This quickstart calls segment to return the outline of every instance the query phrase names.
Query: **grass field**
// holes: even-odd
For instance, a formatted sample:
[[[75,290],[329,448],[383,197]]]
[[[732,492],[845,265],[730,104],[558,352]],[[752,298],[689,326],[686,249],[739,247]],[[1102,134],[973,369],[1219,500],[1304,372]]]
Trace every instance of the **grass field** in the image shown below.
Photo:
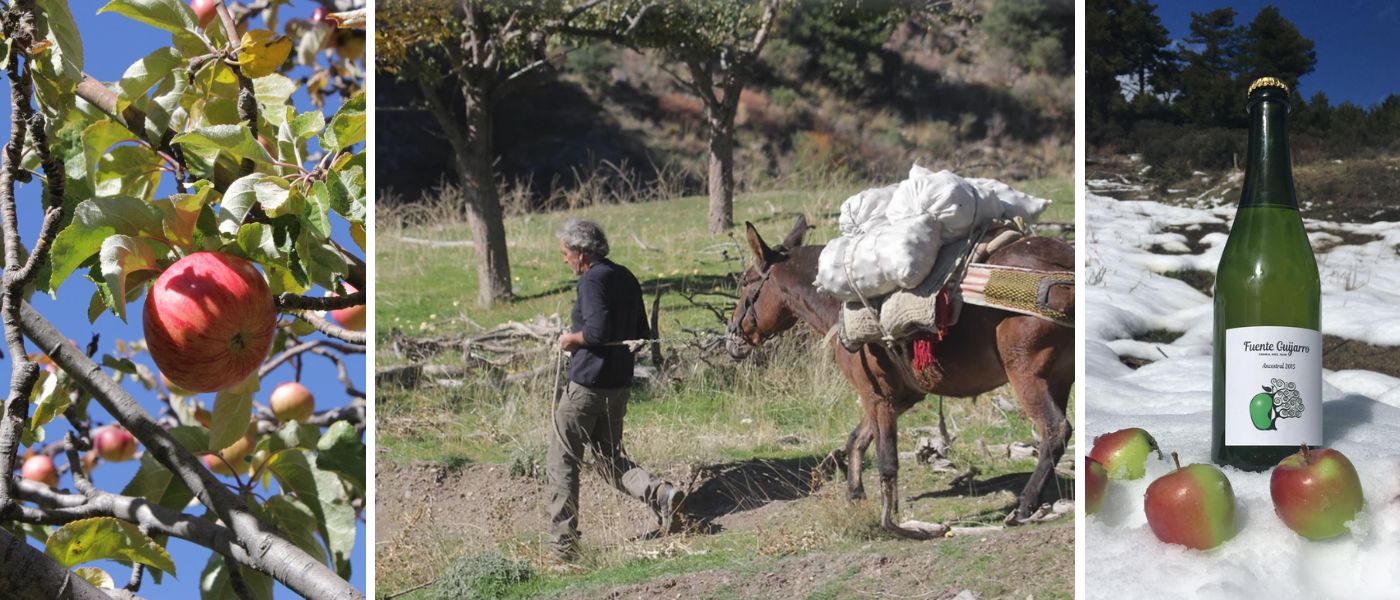
[[[714,314],[683,296],[731,310],[732,275],[751,261],[739,227],[733,236],[711,236],[705,229],[706,199],[693,197],[655,203],[599,206],[563,213],[525,215],[506,222],[517,302],[484,310],[475,305],[475,270],[470,247],[424,244],[468,239],[466,226],[434,212],[380,214],[377,220],[377,333],[382,350],[392,329],[411,337],[468,335],[501,323],[569,313],[574,298],[573,277],[559,256],[553,231],[566,216],[596,219],[610,235],[613,259],[634,271],[647,291],[663,283],[660,326],[662,337],[684,337],[724,327]],[[626,444],[630,456],[653,470],[681,474],[689,467],[755,459],[812,459],[840,446],[860,416],[853,391],[836,370],[819,337],[803,329],[780,338],[765,352],[737,365],[725,357],[702,357],[682,345],[671,349],[676,359],[664,382],[635,390],[628,410]],[[736,524],[717,534],[647,541],[618,535],[590,548],[581,572],[542,575],[507,588],[510,595],[525,597],[599,585],[644,584],[658,577],[722,571],[738,583],[791,561],[829,554],[858,562],[863,556],[907,554],[914,545],[890,539],[877,529],[878,501],[850,504],[838,480],[755,524]],[[553,372],[506,387],[484,377],[453,387],[377,391],[378,470],[430,463],[459,474],[469,465],[510,465],[529,475],[544,460]],[[959,467],[975,467],[986,489],[967,494],[942,494],[952,476],[905,460],[901,473],[902,493],[921,499],[903,503],[905,518],[978,524],[997,524],[1015,498],[1017,476],[1029,473],[1034,459],[1013,460],[986,450],[986,446],[1032,442],[1033,428],[1018,412],[998,409],[997,395],[1014,405],[1014,394],[1005,386],[977,399],[946,399],[946,414],[958,437],[948,457]],[[538,563],[543,553],[543,530],[525,530],[495,540],[463,539],[464,532],[439,529],[415,534],[434,540],[382,535],[378,554],[379,590],[392,592],[436,577],[455,557],[488,549]],[[816,227],[807,236],[811,245],[833,238],[840,204],[854,189],[748,194],[735,199],[736,222],[752,221],[771,244],[780,240],[801,213]],[[1072,179],[1060,178],[1013,184],[1019,189],[1056,200],[1042,220],[1073,222]],[[933,552],[966,554],[948,563],[964,565],[957,580],[975,581],[989,566],[971,550],[977,540],[940,541]],[[939,399],[932,397],[900,419],[901,450],[913,450],[912,429],[936,425]],[[811,597],[844,597],[863,577],[835,568]],[[982,597],[998,597],[1022,588],[983,584],[971,587]],[[394,496],[395,479],[379,476],[379,498]],[[383,350],[376,359],[380,368],[405,361]],[[714,581],[712,597],[744,597]],[[1072,573],[1067,593],[1034,589],[1036,597],[1072,596]],[[544,498],[520,498],[520,511],[535,510]],[[878,496],[877,474],[867,468],[866,489]],[[547,352],[537,361],[521,360],[518,372],[543,365]],[[444,353],[432,360],[449,364],[462,358]],[[1067,557],[1072,571],[1073,543]]]

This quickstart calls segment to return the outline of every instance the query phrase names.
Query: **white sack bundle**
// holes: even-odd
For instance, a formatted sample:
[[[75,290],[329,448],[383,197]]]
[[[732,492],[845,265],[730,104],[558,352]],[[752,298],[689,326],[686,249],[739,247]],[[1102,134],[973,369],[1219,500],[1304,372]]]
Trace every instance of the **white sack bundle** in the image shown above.
[[[915,286],[925,278],[936,258],[936,249],[941,245],[942,227],[931,215],[923,214],[883,224],[862,235],[840,237],[828,244],[821,253],[816,284],[819,288],[845,301],[858,301],[862,295],[868,300],[901,288]]]
[[[910,171],[910,178],[899,184],[887,208],[886,217],[892,222],[922,214],[928,214],[943,225],[945,237],[949,239],[967,237],[977,227],[1002,217],[1006,206],[994,196],[983,197],[979,190],[962,178],[948,171],[931,172],[916,165]]]
[[[839,231],[844,236],[852,236],[868,233],[877,227],[888,222],[886,215],[887,207],[898,185],[897,184],[880,188],[873,188],[857,193],[843,202],[838,222]]]
[[[1052,201],[1047,199],[1035,197],[1013,189],[1008,185],[998,180],[977,178],[967,178],[966,181],[978,189],[983,198],[994,197],[1003,204],[1003,215],[1007,220],[1018,217],[1028,221],[1035,221],[1038,217]]]

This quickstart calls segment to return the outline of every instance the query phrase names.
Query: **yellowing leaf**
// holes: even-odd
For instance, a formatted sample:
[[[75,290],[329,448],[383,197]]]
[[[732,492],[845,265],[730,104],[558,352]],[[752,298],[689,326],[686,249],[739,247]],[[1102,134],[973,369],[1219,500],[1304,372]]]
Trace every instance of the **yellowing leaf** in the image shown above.
[[[75,574],[100,589],[111,590],[115,590],[115,583],[111,576],[100,568],[92,567],[75,568]]]
[[[271,75],[285,62],[292,49],[292,40],[268,30],[252,30],[243,34],[239,51],[239,65],[243,74],[247,77],[254,79]]]
[[[70,522],[51,535],[47,541],[45,549],[46,554],[66,567],[97,560],[110,559],[136,562],[174,574],[176,570],[175,565],[169,554],[133,524],[109,517],[97,517]]]

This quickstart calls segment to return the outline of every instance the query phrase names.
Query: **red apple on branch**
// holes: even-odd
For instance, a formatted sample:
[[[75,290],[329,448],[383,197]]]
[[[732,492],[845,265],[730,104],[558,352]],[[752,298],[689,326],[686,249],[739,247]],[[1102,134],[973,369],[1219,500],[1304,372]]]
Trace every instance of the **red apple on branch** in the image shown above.
[[[144,307],[144,331],[150,352],[162,374],[174,385],[192,392],[211,392],[227,388],[242,381],[257,370],[266,356],[274,337],[276,321],[276,308],[268,285],[254,265],[241,258],[217,252],[197,252],[181,259],[166,269],[150,288]]]
[[[1347,532],[1346,523],[1353,520],[1364,505],[1364,498],[1358,474],[1351,462],[1338,450],[1325,448],[1310,449],[1304,444],[1298,453],[1287,456],[1276,466],[1271,475],[1270,490],[1276,513],[1290,529],[1310,540],[1321,540],[1335,537]]]
[[[57,471],[53,462],[49,456],[41,454],[35,454],[28,457],[23,463],[21,469],[21,476],[26,479],[43,483],[52,488],[58,487],[59,479]]]
[[[363,331],[366,326],[366,306],[363,304],[331,311],[331,317],[344,328],[355,331]],[[347,293],[352,294],[357,292],[356,288],[348,283],[344,283]],[[328,295],[335,295],[333,292]]]
[[[110,425],[99,428],[93,435],[94,448],[103,460],[110,462],[121,462],[133,459],[137,449],[137,442],[133,435],[125,429],[117,425]]]
[[[1094,514],[1101,509],[1105,501],[1109,478],[1106,470],[1101,463],[1091,457],[1085,456],[1085,514]]]
[[[311,417],[314,412],[314,398],[310,390],[298,382],[287,382],[276,387],[270,397],[269,403],[273,412],[281,422],[295,421],[304,422]]]
[[[1173,451],[1172,459],[1177,469],[1155,480],[1147,489],[1144,507],[1148,523],[1153,532],[1161,541],[1203,550],[1213,548],[1232,538],[1235,533],[1235,497],[1229,481],[1218,468],[1207,464],[1195,464],[1181,468],[1177,454]]]
[[[193,11],[198,19],[200,27],[205,27],[215,18],[217,0],[191,0],[190,7]]]
[[[1145,466],[1148,455],[1153,452],[1157,453],[1159,460],[1163,457],[1157,442],[1142,428],[1127,428],[1097,437],[1089,455],[1101,464],[1112,479],[1137,479],[1143,477],[1146,471]]]

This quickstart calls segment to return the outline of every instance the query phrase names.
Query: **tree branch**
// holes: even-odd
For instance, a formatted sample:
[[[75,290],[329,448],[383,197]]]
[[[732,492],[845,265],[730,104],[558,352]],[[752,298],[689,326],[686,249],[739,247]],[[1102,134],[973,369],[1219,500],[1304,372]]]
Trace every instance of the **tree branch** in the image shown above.
[[[275,298],[275,302],[279,311],[288,310],[334,310],[348,308],[354,306],[363,306],[366,302],[366,295],[362,290],[354,293],[342,296],[311,297],[289,293],[283,293]]]
[[[192,455],[186,451],[117,383],[105,375],[100,366],[67,342],[66,337],[38,312],[26,304],[22,307],[21,322],[25,333],[146,447],[146,451],[182,481],[234,534],[240,545],[265,566],[269,575],[303,596],[320,599],[363,598],[362,594],[328,568],[276,533],[274,529],[251,513],[243,501],[228,490]]]
[[[266,566],[258,564],[258,560],[239,545],[232,532],[225,526],[154,503],[146,499],[119,495],[95,489],[90,495],[66,494],[55,491],[41,483],[20,479],[17,483],[21,498],[36,505],[40,508],[26,508],[20,519],[22,522],[40,525],[61,525],[84,519],[98,517],[111,517],[132,523],[147,529],[148,533],[180,538],[222,554],[261,571],[266,571]]]
[[[29,545],[25,540],[16,538],[0,528],[0,590],[4,590],[6,597],[18,600],[51,600],[55,598],[79,600],[112,600],[108,595],[74,573],[58,564],[41,551]]]
[[[20,309],[23,302],[25,281],[22,260],[23,243],[18,231],[17,205],[14,196],[16,180],[21,178],[21,160],[29,119],[33,115],[30,99],[31,88],[27,69],[22,70],[21,53],[27,52],[33,33],[33,5],[31,1],[25,6],[14,6],[5,17],[15,29],[11,32],[12,52],[6,70],[10,83],[11,136],[0,158],[0,233],[3,237],[5,263],[3,277],[0,283],[0,315],[11,363],[10,388],[0,426],[0,481],[0,521],[18,508],[9,474],[13,472],[23,424],[29,413],[29,397],[38,378],[39,368],[29,360],[20,326]]]
[[[367,341],[367,334],[364,332],[352,331],[339,326],[309,311],[286,311],[290,314],[310,324],[316,329],[326,335],[352,344],[365,345]]]

